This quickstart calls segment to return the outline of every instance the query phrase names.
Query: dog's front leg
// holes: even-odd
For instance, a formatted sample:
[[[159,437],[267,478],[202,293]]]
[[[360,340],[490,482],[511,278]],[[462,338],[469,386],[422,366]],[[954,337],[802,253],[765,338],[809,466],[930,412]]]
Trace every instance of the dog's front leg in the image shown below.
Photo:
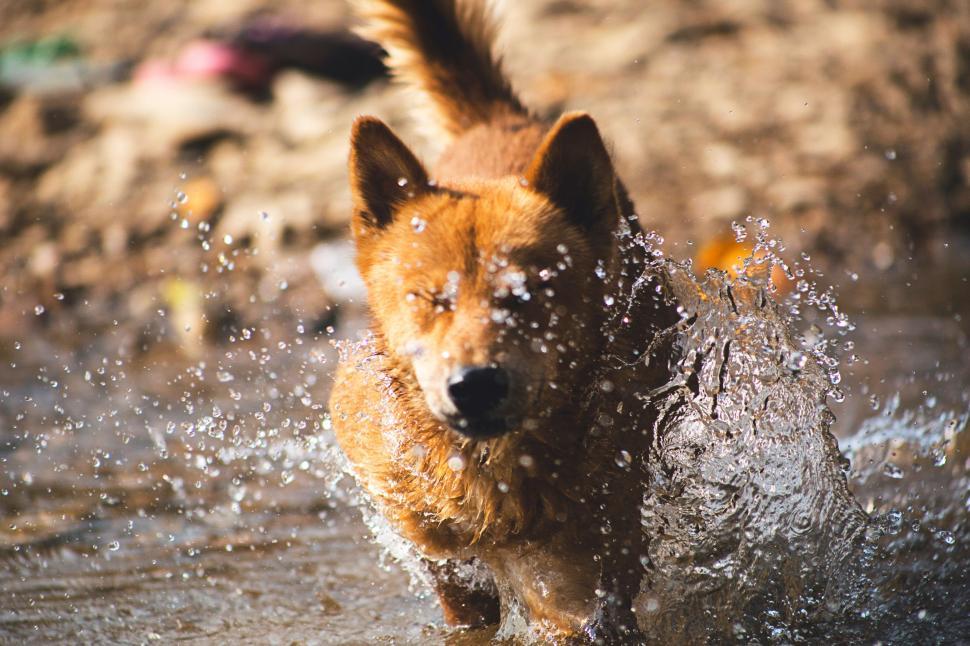
[[[639,577],[623,569],[618,570],[610,568],[611,563],[605,558],[597,592],[599,599],[594,613],[583,626],[583,633],[588,642],[600,646],[620,646],[646,644],[646,639],[639,629],[637,619],[632,607],[633,597],[637,594],[639,586]],[[614,561],[611,565],[619,565]]]
[[[639,629],[637,619],[632,607],[633,599],[639,592],[644,569],[639,556],[647,553],[647,537],[640,527],[638,507],[625,496],[608,496],[600,507],[602,527],[609,528],[603,533],[604,539],[600,553],[600,574],[596,593],[598,600],[594,613],[583,626],[584,637],[591,643],[604,646],[645,644],[646,639]]]
[[[632,610],[632,598],[628,594],[616,592],[607,592],[603,600],[598,605],[594,614],[583,626],[583,634],[589,643],[599,646],[620,646],[646,644],[646,637],[640,632],[635,614]]]
[[[500,604],[497,590],[490,576],[481,563],[473,559],[467,561],[449,560],[434,562],[429,560],[424,561],[432,577],[446,623],[452,626],[477,627],[498,623],[500,619]]]

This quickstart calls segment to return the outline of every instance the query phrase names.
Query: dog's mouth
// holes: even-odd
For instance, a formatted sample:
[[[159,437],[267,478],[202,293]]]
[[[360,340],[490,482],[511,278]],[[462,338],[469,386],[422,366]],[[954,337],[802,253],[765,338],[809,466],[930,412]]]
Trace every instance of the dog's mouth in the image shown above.
[[[451,429],[467,438],[474,440],[484,440],[499,437],[506,434],[512,430],[513,426],[507,418],[488,416],[475,418],[456,416],[447,418],[446,422]]]

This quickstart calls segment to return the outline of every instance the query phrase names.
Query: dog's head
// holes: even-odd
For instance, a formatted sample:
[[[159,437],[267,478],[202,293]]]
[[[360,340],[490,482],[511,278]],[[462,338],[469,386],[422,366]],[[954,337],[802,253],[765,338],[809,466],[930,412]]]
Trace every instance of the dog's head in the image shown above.
[[[564,399],[578,396],[572,385],[583,379],[602,344],[600,329],[610,302],[608,281],[616,246],[613,234],[620,218],[612,163],[592,118],[575,112],[562,117],[547,134],[523,177],[435,184],[414,154],[379,120],[364,116],[354,123],[351,146],[350,175],[355,210],[352,223],[358,266],[368,288],[370,308],[390,353],[412,369],[431,414],[461,434],[477,440],[536,425],[539,418],[561,408]]]

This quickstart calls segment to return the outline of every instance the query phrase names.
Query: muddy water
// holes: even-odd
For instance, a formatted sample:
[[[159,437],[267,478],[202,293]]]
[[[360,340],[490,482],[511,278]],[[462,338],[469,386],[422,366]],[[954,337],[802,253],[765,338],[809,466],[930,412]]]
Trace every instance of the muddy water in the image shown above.
[[[488,643],[490,632],[462,633],[445,630],[432,600],[377,546],[361,520],[353,485],[344,478],[324,413],[330,371],[336,358],[328,337],[354,334],[352,321],[332,335],[303,334],[299,329],[241,331],[234,341],[190,359],[169,350],[141,356],[115,334],[76,342],[27,337],[0,349],[0,643],[145,643],[181,640],[208,643]],[[859,305],[853,319],[858,329],[841,341],[844,403],[833,403],[841,447],[851,461],[850,484],[865,510],[876,519],[857,608],[820,616],[795,632],[779,628],[767,636],[777,642],[824,639],[841,643],[964,643],[970,633],[970,445],[966,429],[970,405],[970,367],[965,306],[945,295],[970,293],[963,273],[924,290],[902,282],[874,290],[850,286],[845,291]]]

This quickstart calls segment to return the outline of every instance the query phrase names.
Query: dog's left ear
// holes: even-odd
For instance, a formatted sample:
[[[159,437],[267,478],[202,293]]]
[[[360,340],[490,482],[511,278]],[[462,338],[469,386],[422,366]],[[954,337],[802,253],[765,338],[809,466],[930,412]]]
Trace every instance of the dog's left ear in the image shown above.
[[[599,232],[612,230],[618,220],[619,212],[615,189],[615,172],[608,152],[592,117],[583,111],[563,114],[546,135],[525,174],[525,178],[532,189],[545,195],[566,212],[572,221],[585,231]]]
[[[385,228],[406,201],[429,189],[427,172],[409,148],[381,121],[375,117],[363,116],[355,121],[352,128],[349,166],[350,184],[354,205],[352,227],[354,236],[358,239]]]

